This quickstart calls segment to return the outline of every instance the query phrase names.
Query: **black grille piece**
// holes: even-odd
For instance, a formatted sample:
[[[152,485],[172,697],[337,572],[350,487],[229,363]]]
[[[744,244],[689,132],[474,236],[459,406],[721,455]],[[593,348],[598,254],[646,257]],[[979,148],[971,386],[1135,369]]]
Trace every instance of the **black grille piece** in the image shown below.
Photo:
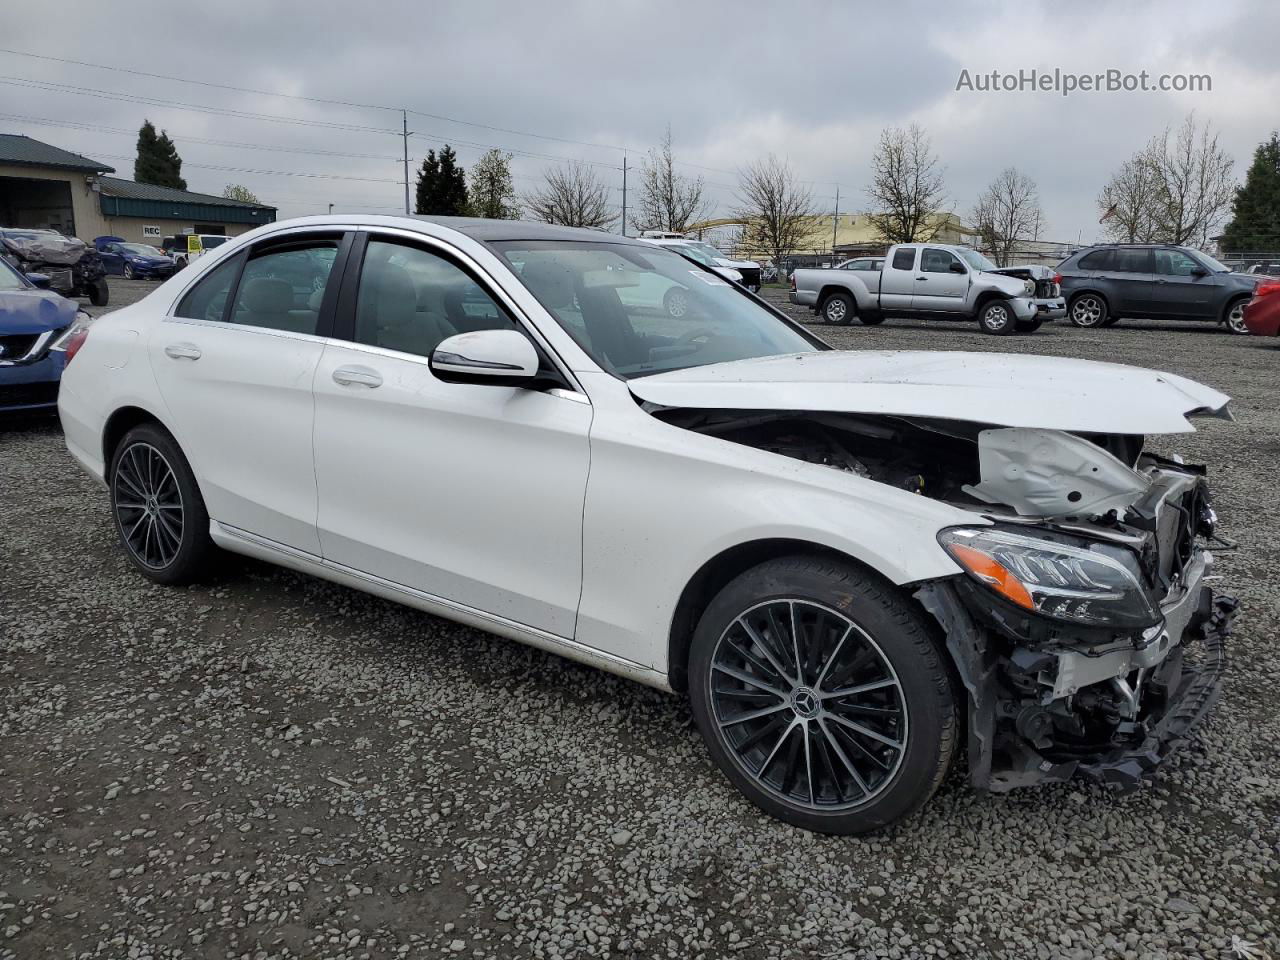
[[[48,382],[21,384],[0,384],[0,408],[42,405],[56,403],[59,383],[55,382]]]
[[[19,360],[27,354],[38,338],[40,334],[13,334],[11,335],[0,335],[0,360]]]

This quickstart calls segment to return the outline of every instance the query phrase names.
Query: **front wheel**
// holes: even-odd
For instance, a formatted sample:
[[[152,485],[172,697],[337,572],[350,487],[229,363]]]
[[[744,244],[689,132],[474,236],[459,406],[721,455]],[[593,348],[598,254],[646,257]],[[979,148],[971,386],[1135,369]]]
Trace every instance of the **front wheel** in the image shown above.
[[[1108,306],[1101,296],[1091,293],[1085,293],[1072,300],[1068,308],[1068,317],[1073,325],[1083,328],[1093,328],[1105,325],[1108,318]]]
[[[147,577],[159,583],[174,585],[193,582],[204,572],[215,549],[209,535],[209,518],[192,470],[174,438],[156,424],[143,424],[127,432],[112,456],[108,478],[113,514],[118,534],[132,564]]]
[[[135,274],[132,265],[125,263],[122,274],[124,279],[131,280],[135,278]]]
[[[914,812],[934,793],[950,766],[959,733],[955,693],[948,668],[919,611],[894,589],[852,566],[817,557],[793,556],[766,562],[738,576],[718,594],[701,617],[693,639],[689,669],[692,712],[715,763],[753,804],[787,823],[822,833],[857,834],[881,828]]]
[[[1244,315],[1244,308],[1247,302],[1247,298],[1240,298],[1228,305],[1227,309],[1224,314],[1224,322],[1231,332],[1235,334],[1248,334],[1249,331],[1245,324]]]
[[[1016,329],[1016,316],[1008,303],[1002,300],[991,300],[980,309],[978,319],[979,327],[984,333],[1003,336],[1014,333]]]
[[[833,293],[825,299],[820,310],[824,323],[840,325],[848,324],[852,321],[856,313],[855,305],[851,297],[844,293]]]

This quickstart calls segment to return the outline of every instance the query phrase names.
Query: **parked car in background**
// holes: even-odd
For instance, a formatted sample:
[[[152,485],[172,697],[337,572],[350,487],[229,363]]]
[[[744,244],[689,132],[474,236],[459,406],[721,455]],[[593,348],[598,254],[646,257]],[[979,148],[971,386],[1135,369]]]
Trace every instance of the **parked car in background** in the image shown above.
[[[174,259],[150,244],[130,242],[114,236],[96,237],[94,243],[107,274],[121,276],[126,279],[166,279],[176,271],[177,267]]]
[[[1106,244],[1083,249],[1057,265],[1067,300],[1068,318],[1075,326],[1090,328],[1109,326],[1124,318],[1209,321],[1225,325],[1233,333],[1247,333],[1242,312],[1262,277],[1236,273],[1205,253],[1188,247],[1160,244]]]
[[[161,247],[162,252],[174,258],[177,269],[181,269],[191,262],[208,252],[217,248],[232,239],[228,236],[215,234],[200,234],[196,235],[179,235],[162,238]],[[200,243],[195,252],[190,249],[192,236],[196,237]]]
[[[1066,301],[1062,293],[1061,277],[1056,270],[1042,265],[1021,265],[995,269],[994,272],[1026,280],[1030,280],[1035,284],[1034,299],[1038,318],[1044,321],[1056,320],[1066,316]]]
[[[750,260],[738,260],[728,257],[716,248],[702,241],[677,233],[658,231],[647,231],[642,234],[642,238],[665,245],[681,245],[700,252],[713,261],[715,265],[737,271],[741,276],[741,284],[751,292],[758,293],[762,282],[760,264]]]
[[[723,266],[719,263],[719,259],[711,255],[701,246],[682,241],[648,240],[658,246],[665,246],[692,261],[708,268],[727,280],[742,285],[744,280],[743,275],[735,268]]]
[[[0,257],[0,414],[52,411],[56,405],[60,378],[67,358],[73,354],[92,320],[75,302],[51,290],[42,289]]]
[[[0,228],[0,252],[21,274],[38,274],[46,278],[48,288],[67,297],[87,297],[94,306],[104,306],[108,304],[109,291],[102,262],[96,250],[75,237],[66,237],[54,230],[19,228]]]
[[[879,324],[888,316],[975,319],[984,332],[997,335],[1036,331],[1042,322],[1034,300],[1035,284],[1029,280],[1002,275],[986,257],[971,248],[932,243],[894,245],[883,258],[863,258],[847,262],[851,266],[839,269],[800,269],[793,271],[791,301],[812,308],[826,323],[847,324],[856,319],[867,325]],[[881,271],[871,269],[877,261],[883,265]]]
[[[1260,284],[1254,292],[1254,296],[1244,308],[1244,324],[1249,333],[1258,336],[1273,337],[1280,336],[1280,280],[1269,278],[1267,282]]]
[[[994,791],[1073,778],[1135,786],[1181,743],[1218,697],[1233,601],[1216,595],[1207,539],[1215,530],[1204,469],[1143,452],[1145,435],[1192,431],[1192,417],[1227,414],[1228,396],[1181,376],[1113,364],[1005,353],[837,351],[758,298],[667,250],[598,231],[510,221],[344,215],[281,222],[255,230],[128,308],[97,319],[65,374],[58,408],[69,453],[109,491],[109,513],[129,564],[156,583],[181,584],[201,576],[218,547],[335,581],[687,696],[709,753],[728,779],[765,812],[811,831],[855,833],[881,829],[923,806],[963,752],[973,786]],[[697,324],[622,304],[612,280],[637,271],[686,286]],[[465,333],[435,307],[465,289],[490,306]],[[276,277],[281,260],[311,279],[293,285]]]

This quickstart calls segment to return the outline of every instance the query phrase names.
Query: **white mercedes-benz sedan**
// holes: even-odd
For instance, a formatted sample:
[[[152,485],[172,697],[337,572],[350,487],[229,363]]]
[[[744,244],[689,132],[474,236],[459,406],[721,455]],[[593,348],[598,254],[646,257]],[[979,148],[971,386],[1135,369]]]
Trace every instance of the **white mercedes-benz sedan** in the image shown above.
[[[599,232],[509,221],[333,216],[270,224],[220,246],[137,303],[100,318],[70,339],[58,406],[70,453],[109,490],[112,516],[126,555],[142,575],[169,585],[196,579],[218,548],[294,568],[686,695],[714,762],[753,803],[785,821],[820,832],[853,833],[879,828],[922,806],[964,746],[971,784],[988,791],[1074,777],[1131,786],[1159,765],[1215,701],[1234,602],[1207,586],[1215,521],[1202,468],[1144,451],[1144,435],[1190,431],[1192,415],[1229,415],[1224,394],[1174,375],[1102,363],[996,354],[837,351],[760,299],[668,249]],[[628,291],[678,286],[688,307],[678,316]]]

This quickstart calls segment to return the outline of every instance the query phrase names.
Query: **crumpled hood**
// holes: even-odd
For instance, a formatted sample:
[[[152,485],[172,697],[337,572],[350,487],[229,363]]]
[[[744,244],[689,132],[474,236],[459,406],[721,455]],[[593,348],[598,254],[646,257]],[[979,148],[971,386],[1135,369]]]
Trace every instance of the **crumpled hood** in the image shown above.
[[[78,308],[76,302],[47,290],[23,290],[0,293],[0,335],[21,334],[36,334],[65,327],[73,322]]]
[[[87,245],[77,238],[42,235],[36,238],[26,237],[3,237],[4,244],[17,255],[25,260],[60,265],[75,265],[86,255]]]
[[[820,411],[950,419],[993,425],[1121,434],[1161,434],[1193,431],[1188,415],[1211,414],[1227,417],[1228,396],[1189,379],[1167,373],[1110,363],[1030,355],[954,352],[898,351],[820,351],[714,364],[635,379],[628,384],[635,397],[660,406],[681,408]]]

